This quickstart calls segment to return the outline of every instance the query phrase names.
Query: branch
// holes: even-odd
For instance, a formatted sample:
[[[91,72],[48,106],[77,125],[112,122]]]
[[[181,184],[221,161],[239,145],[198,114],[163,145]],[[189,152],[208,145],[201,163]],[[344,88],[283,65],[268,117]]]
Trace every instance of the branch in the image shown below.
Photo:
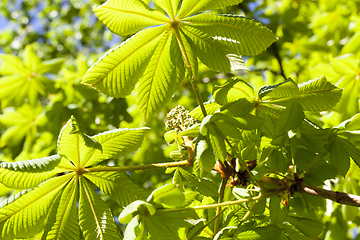
[[[352,206],[360,207],[360,196],[345,193],[336,191],[328,190],[306,184],[301,181],[295,181],[291,186],[291,187],[290,191],[304,193],[313,195],[319,197],[331,200],[340,204]],[[267,183],[273,185],[275,185],[279,187],[279,189],[284,188],[284,186],[280,181],[280,179],[268,177],[269,176],[264,176],[261,180],[261,182]]]
[[[295,184],[294,186],[294,190],[298,192],[305,193],[331,200],[340,204],[352,206],[360,207],[360,196],[349,194],[342,192],[328,190],[316,187],[299,182],[299,183]]]

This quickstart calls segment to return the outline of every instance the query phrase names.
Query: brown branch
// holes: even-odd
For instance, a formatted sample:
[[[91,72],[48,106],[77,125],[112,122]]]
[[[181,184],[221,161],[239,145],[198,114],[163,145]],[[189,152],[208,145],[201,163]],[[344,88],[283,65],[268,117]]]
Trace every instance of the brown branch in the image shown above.
[[[299,182],[299,183],[295,184],[294,186],[294,190],[298,192],[305,193],[331,200],[340,204],[353,206],[360,207],[360,196],[349,194],[342,192],[328,190],[316,187]]]
[[[292,184],[292,185],[290,190],[293,192],[297,192],[304,193],[331,200],[340,204],[352,206],[360,207],[360,196],[355,195],[336,191],[328,190],[306,184],[301,181],[297,181]],[[284,186],[280,181],[280,179],[264,176],[261,180],[261,182],[266,183],[277,186],[280,188],[284,188]]]

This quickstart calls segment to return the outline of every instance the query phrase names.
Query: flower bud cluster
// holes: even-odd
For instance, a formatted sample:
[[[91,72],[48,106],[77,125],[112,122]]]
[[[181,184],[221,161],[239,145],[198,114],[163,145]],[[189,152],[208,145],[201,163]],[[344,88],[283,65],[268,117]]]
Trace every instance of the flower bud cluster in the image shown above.
[[[165,124],[166,128],[169,129],[173,129],[177,132],[180,132],[196,124],[196,120],[190,116],[189,111],[179,104],[178,106],[172,109],[166,116],[168,120]]]

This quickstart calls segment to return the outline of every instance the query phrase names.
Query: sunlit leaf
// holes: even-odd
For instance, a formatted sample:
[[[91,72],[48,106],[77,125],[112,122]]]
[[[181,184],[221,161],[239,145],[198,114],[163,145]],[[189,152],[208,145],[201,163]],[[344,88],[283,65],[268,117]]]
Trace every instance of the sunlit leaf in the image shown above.
[[[149,192],[135,183],[128,176],[125,172],[90,172],[83,175],[94,183],[98,187],[106,194],[112,197],[119,205],[124,207],[134,201],[138,199],[144,199],[149,196]]]
[[[109,208],[105,203],[98,195],[86,179],[81,178],[79,183],[80,187],[79,212],[79,218],[81,229],[85,238],[90,240],[97,239],[119,239],[120,235],[113,216]]]
[[[54,168],[60,163],[61,156],[57,155],[42,158],[24,161],[12,162],[2,162],[0,165],[0,182],[5,185],[12,188],[21,189],[27,189],[32,188],[38,186],[42,182],[48,179],[56,174],[59,170]]]
[[[227,45],[234,53],[242,55],[256,55],[267,49],[271,44],[277,40],[277,38],[272,31],[261,23],[244,17],[233,15],[200,14],[192,17],[186,18],[190,25],[213,36],[217,40],[223,44]]]
[[[254,94],[253,88],[247,83],[240,79],[236,79],[236,78],[229,81],[228,81],[222,85],[219,86],[215,86],[213,90],[213,97],[218,104],[224,105],[241,99],[242,98],[252,97]]]
[[[46,218],[54,199],[64,186],[73,176],[69,174],[56,178],[52,178],[33,190],[29,191],[25,190],[4,201],[0,207],[0,235],[3,240],[7,239],[11,240],[15,238],[28,238],[34,235],[42,229],[45,223]]]
[[[158,11],[152,9],[141,1],[139,0],[129,0],[125,1],[121,0],[109,0],[102,5],[93,9],[100,21],[102,21],[110,30],[119,35],[128,35],[147,27],[154,25],[164,24],[170,20],[167,17]]]
[[[74,178],[64,189],[60,196],[57,197],[59,201],[55,201],[50,210],[45,229],[43,237],[45,239],[64,239],[79,238],[80,233],[77,204],[78,196],[78,181]]]

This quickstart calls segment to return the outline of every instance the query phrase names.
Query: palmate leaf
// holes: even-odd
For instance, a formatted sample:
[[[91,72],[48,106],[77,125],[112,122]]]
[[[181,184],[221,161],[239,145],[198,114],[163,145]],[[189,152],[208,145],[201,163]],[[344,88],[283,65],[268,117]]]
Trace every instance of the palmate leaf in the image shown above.
[[[172,31],[168,30],[163,36],[158,44],[140,81],[137,91],[138,104],[145,119],[152,115],[165,105],[165,104],[173,94],[177,86],[179,81],[183,79],[185,72],[185,68],[182,57],[175,35]]]
[[[93,9],[97,15],[100,21],[102,21],[110,30],[119,35],[126,35],[131,34],[144,28],[155,25],[163,24],[170,21],[170,19],[160,12],[152,9],[141,0],[114,0],[112,1],[107,1],[102,5]]]
[[[84,174],[84,176],[94,183],[98,187],[106,194],[112,197],[120,206],[124,207],[134,201],[138,199],[146,199],[150,193],[147,190],[141,187],[132,181],[126,173],[122,172],[92,172]]]
[[[49,214],[43,237],[43,239],[78,239],[80,236],[80,232],[78,214],[77,204],[78,196],[78,183],[77,178],[73,178],[73,179],[64,189],[61,194],[59,194],[57,198],[54,202],[50,211]]]
[[[322,231],[324,227],[323,223],[320,222],[316,220],[303,218],[297,217],[290,217],[290,216],[286,219],[293,225],[301,232],[306,236],[309,237],[317,237]]]
[[[24,98],[28,98],[31,105],[35,105],[38,95],[38,94],[45,95],[48,85],[52,85],[53,83],[43,75],[46,73],[57,73],[60,69],[65,59],[54,59],[51,61],[46,61],[42,62],[40,58],[38,58],[31,45],[27,45],[25,48],[24,60],[22,62],[20,58],[4,54],[0,55],[3,61],[1,65],[0,74],[5,76],[0,78],[0,100],[6,99],[8,101],[15,100],[15,104],[22,105]]]
[[[277,38],[272,31],[262,24],[244,17],[233,15],[200,14],[195,16],[186,18],[185,20],[191,22],[188,24],[212,36],[221,43],[226,45],[237,54],[242,55],[255,55],[259,54],[268,48],[271,44],[277,40]]]
[[[184,76],[184,66],[188,67],[188,77],[193,79],[197,78],[198,64],[198,58],[207,66],[222,71],[232,71],[246,68],[238,50],[242,45],[247,44],[245,48],[253,55],[265,50],[276,38],[263,26],[245,18],[222,16],[217,17],[207,14],[198,14],[200,22],[205,19],[209,23],[203,24],[196,22],[192,23],[192,18],[188,17],[208,9],[217,9],[236,4],[242,2],[238,0],[215,1],[211,0],[186,0],[180,4],[179,0],[174,1],[158,0],[154,2],[158,11],[150,8],[143,2],[139,0],[110,0],[95,10],[100,20],[112,31],[120,35],[124,35],[140,31],[117,48],[108,52],[89,69],[82,82],[91,86],[108,95],[118,97],[124,97],[131,92],[140,77],[140,81],[137,91],[137,97],[141,112],[145,119],[153,114],[166,104],[176,87],[176,83],[180,82]],[[222,27],[226,28],[226,41],[221,35],[221,40],[216,38]],[[238,31],[243,27],[244,35],[232,33]],[[265,36],[271,39],[255,41],[253,40]],[[249,43],[261,44],[250,49]],[[210,25],[215,28],[209,31]],[[179,5],[181,5],[178,15],[177,13]],[[236,48],[232,47],[234,42]],[[219,21],[219,26],[215,26]]]
[[[53,202],[53,200],[59,193],[65,184],[72,178],[71,173],[60,177],[50,179],[35,189],[30,191],[25,190],[6,200],[0,205],[0,237],[5,240],[7,239],[11,240],[15,238],[27,238],[33,236],[43,228],[46,217]]]
[[[24,161],[12,162],[2,162],[0,165],[0,182],[6,186],[17,189],[27,189],[32,188],[38,186],[42,182],[48,179],[53,176],[62,170],[54,168],[60,163],[61,157],[60,155],[53,155],[55,156],[45,157],[40,159],[36,159]]]
[[[185,196],[183,192],[176,184],[172,183],[170,183],[158,188],[151,193],[147,200],[148,202],[152,201],[156,203],[163,204],[168,207],[177,207],[182,206],[185,200]]]
[[[106,206],[105,202],[102,200],[91,186],[87,180],[81,177],[79,182],[80,188],[79,211],[79,218],[81,229],[86,240],[102,239],[103,240],[121,239],[120,234],[117,227],[113,216],[108,206]]]

